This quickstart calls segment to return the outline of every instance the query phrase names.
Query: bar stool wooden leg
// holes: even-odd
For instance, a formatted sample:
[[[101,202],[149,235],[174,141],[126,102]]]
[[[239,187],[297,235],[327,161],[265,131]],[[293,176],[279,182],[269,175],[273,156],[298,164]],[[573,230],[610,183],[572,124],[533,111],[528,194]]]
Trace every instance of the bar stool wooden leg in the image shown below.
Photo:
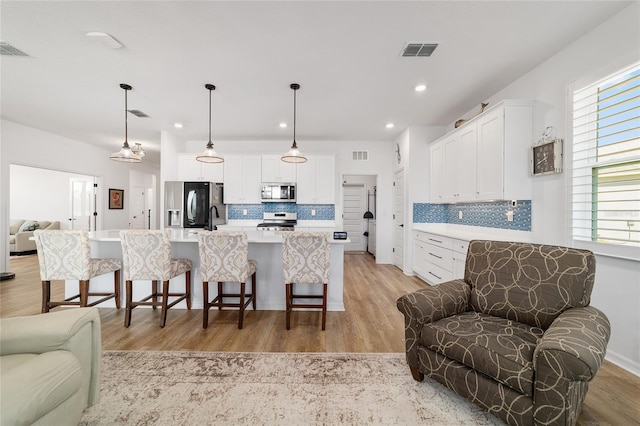
[[[88,302],[89,284],[89,280],[81,280],[79,281],[80,293],[80,307],[86,307]]]
[[[165,326],[166,322],[168,308],[167,304],[168,306],[169,281],[163,281],[162,307],[161,314],[161,318],[160,327],[162,328]]]
[[[155,310],[157,309],[158,299],[158,281],[152,281],[152,289],[151,287],[152,293],[152,300],[153,304],[152,305],[152,309]]]
[[[126,291],[125,314],[125,320],[124,325],[127,329],[129,327],[131,322],[132,306],[132,281],[128,280],[126,282]]]
[[[185,274],[185,289],[186,299],[187,309],[191,309],[191,273],[192,272],[188,271]]]
[[[207,329],[208,325],[208,313],[210,306],[208,292],[208,282],[203,282],[203,328]]]
[[[42,281],[42,313],[46,313],[49,312],[50,292],[50,281]]]
[[[116,309],[120,309],[121,305],[120,298],[120,271],[119,269],[115,271],[114,272],[114,289]]]
[[[253,273],[252,276],[252,305],[254,312],[256,309],[256,273]]]
[[[243,325],[243,321],[245,308],[246,304],[245,303],[245,283],[243,282],[241,283],[240,284],[240,295],[239,312],[238,329],[242,329]]]
[[[218,303],[218,309],[221,310],[222,310],[223,294],[223,282],[218,282],[218,297],[216,298],[219,298]]]
[[[292,292],[291,283],[286,283],[286,329],[290,331],[291,302],[292,304],[291,296]]]
[[[326,327],[327,304],[327,283],[324,283],[323,294],[322,318],[322,330],[324,331]]]

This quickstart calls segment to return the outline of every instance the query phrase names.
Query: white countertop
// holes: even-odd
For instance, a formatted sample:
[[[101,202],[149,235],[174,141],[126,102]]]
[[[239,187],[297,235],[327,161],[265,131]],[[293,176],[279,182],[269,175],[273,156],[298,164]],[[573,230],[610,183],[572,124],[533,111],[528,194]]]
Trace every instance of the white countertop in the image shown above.
[[[282,233],[292,231],[260,231],[255,230],[251,231],[246,231],[249,243],[282,243]],[[176,229],[170,229],[170,241],[180,243],[198,243],[197,234],[198,230]],[[119,230],[105,230],[90,232],[89,237],[91,241],[110,242],[120,242]],[[342,244],[350,243],[350,240],[336,240],[331,238],[329,243]]]
[[[518,231],[495,228],[479,227],[462,225],[435,223],[418,223],[413,225],[413,230],[426,232],[466,241],[470,241],[475,239],[486,240],[528,242],[532,242],[532,233],[527,231]]]

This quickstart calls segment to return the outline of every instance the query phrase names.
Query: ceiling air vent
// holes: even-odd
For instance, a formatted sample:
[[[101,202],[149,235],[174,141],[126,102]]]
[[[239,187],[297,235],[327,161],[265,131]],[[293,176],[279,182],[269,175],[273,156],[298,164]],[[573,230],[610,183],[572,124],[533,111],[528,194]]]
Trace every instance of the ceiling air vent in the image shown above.
[[[431,55],[438,45],[439,44],[427,43],[407,43],[404,49],[403,48],[402,56],[407,57],[427,57]]]
[[[150,117],[150,116],[139,110],[131,109],[133,110],[128,110],[128,112],[138,117],[143,118]]]
[[[0,55],[5,56],[29,56],[29,55],[16,48],[8,43],[4,42],[5,41],[0,41]]]
[[[368,151],[353,151],[352,154],[352,159],[355,161],[368,161]]]

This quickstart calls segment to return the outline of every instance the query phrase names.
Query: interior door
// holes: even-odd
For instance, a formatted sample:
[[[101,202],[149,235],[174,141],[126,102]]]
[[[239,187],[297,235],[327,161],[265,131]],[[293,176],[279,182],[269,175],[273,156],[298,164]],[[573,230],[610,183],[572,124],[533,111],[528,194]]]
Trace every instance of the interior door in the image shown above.
[[[133,187],[132,189],[130,214],[129,229],[146,229],[147,225],[146,223],[145,200],[145,191],[143,187]]]
[[[366,206],[365,197],[365,186],[362,184],[358,185],[343,185],[343,228],[348,234],[351,243],[345,245],[345,251],[366,251],[366,240],[363,235],[365,230],[365,221],[363,218]]]
[[[393,260],[394,265],[404,270],[404,217],[404,169],[400,169],[395,172],[394,180],[393,203],[394,243],[394,253]]]
[[[91,230],[91,221],[93,216],[95,196],[94,195],[94,178],[88,177],[86,178],[76,177],[70,179],[71,191],[71,214],[69,219],[70,223],[70,228],[74,230]]]

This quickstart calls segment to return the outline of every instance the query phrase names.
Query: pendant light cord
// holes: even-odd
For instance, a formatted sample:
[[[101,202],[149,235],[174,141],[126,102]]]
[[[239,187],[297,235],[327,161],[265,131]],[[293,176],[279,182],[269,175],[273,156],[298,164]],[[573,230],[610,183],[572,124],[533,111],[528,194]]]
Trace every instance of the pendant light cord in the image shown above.
[[[127,90],[126,88],[124,89],[125,93],[125,112],[124,110],[125,118],[125,143],[128,147],[128,121],[127,110],[128,106],[127,97]]]
[[[297,90],[295,88],[294,90],[294,128],[293,141],[295,145],[296,143],[296,94]]]
[[[212,113],[211,104],[211,95],[212,91],[213,90],[209,89],[209,144],[213,143],[212,142],[211,137],[211,117]]]

